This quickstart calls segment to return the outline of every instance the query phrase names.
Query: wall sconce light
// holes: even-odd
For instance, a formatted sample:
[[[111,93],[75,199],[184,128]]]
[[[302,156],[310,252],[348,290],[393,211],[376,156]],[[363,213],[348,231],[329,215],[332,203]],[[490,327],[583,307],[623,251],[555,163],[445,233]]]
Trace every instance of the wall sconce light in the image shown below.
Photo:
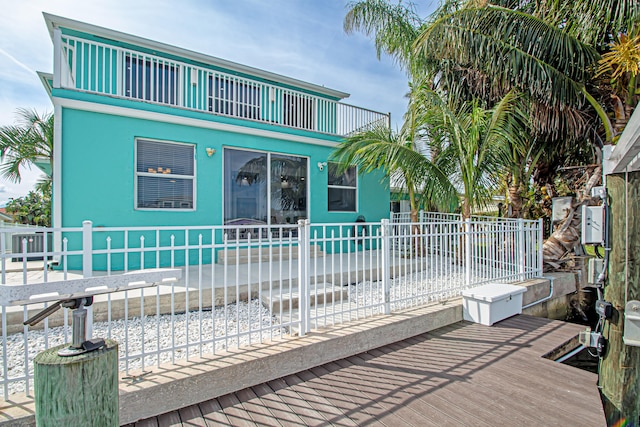
[[[319,162],[318,161],[317,166],[319,170],[319,171],[323,171],[324,167],[328,166],[327,165],[327,162]]]
[[[212,157],[213,153],[214,155],[216,151],[214,148],[208,147],[207,146],[206,151],[207,155],[210,157]]]

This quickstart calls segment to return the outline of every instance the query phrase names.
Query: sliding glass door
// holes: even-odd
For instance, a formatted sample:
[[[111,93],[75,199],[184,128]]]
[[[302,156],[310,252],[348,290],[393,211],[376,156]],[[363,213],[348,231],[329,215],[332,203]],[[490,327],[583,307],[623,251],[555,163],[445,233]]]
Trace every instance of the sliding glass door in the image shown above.
[[[295,224],[300,219],[308,218],[307,205],[308,196],[307,185],[307,158],[277,154],[231,149],[224,149],[224,218],[225,224],[235,225],[268,224]]]

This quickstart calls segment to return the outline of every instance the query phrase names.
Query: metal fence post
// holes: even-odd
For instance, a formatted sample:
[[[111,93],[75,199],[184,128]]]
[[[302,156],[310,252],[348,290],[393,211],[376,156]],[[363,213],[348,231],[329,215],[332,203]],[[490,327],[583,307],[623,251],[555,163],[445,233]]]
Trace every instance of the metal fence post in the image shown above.
[[[310,292],[309,288],[311,280],[309,276],[310,238],[310,224],[308,220],[298,220],[298,291],[299,299],[298,303],[299,313],[299,336],[303,336],[309,332],[310,314]]]
[[[518,273],[521,281],[525,280],[525,232],[524,228],[525,224],[523,219],[519,218],[517,222],[518,224],[518,250],[517,259]]]
[[[544,251],[544,221],[541,217],[538,221],[538,240],[537,244],[538,252],[538,263],[536,271],[536,276],[541,278],[543,273]]]
[[[85,278],[92,277],[92,272],[93,268],[92,263],[92,221],[86,220],[82,224],[82,241],[83,277]]]
[[[83,277],[86,278],[92,277],[93,266],[92,261],[92,221],[84,220],[82,226],[82,241]],[[87,339],[92,339],[93,313],[93,305],[91,305],[86,307],[87,312],[86,321],[86,335]]]
[[[465,288],[469,288],[471,284],[472,260],[472,253],[471,218],[466,218],[464,225],[464,232],[465,254]]]
[[[391,238],[390,234],[391,228],[387,219],[381,219],[381,267],[380,271],[382,284],[383,294],[383,306],[384,314],[391,314],[390,295],[390,263],[389,256],[390,258]]]

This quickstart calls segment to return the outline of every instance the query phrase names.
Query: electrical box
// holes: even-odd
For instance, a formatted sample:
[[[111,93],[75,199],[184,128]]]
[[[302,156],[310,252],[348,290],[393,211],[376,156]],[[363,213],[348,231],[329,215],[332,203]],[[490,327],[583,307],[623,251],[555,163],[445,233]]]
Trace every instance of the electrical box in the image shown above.
[[[598,187],[593,187],[591,191],[591,196],[595,198],[596,197],[604,198],[606,194],[606,188],[603,186],[596,186]]]
[[[636,300],[631,300],[626,303],[625,308],[625,317],[623,341],[624,341],[625,345],[632,346],[640,346],[640,301]]]
[[[604,260],[601,258],[591,258],[588,260],[587,283],[592,284],[597,283],[599,277],[604,267]]]
[[[602,244],[604,240],[604,213],[603,206],[582,206],[582,231],[581,235],[582,243],[586,245],[593,244]]]

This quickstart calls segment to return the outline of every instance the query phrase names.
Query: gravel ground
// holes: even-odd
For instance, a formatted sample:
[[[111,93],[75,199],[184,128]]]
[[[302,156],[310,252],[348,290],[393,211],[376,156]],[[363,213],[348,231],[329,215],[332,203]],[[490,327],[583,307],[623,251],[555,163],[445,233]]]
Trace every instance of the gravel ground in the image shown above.
[[[254,299],[249,303],[244,302],[228,305],[226,315],[227,321],[225,326],[225,311],[224,307],[202,312],[193,311],[188,314],[170,315],[135,317],[126,322],[122,320],[112,320],[110,331],[106,322],[96,322],[93,326],[93,336],[114,339],[120,343],[119,354],[122,359],[128,350],[129,357],[128,370],[142,369],[141,353],[143,342],[145,353],[155,352],[144,357],[145,367],[187,358],[187,333],[189,342],[188,354],[190,357],[214,353],[214,342],[209,342],[198,346],[199,341],[215,340],[215,352],[259,342],[261,337],[259,330],[262,328],[262,339],[276,338],[288,333],[258,300]],[[18,333],[7,336],[8,370],[7,378],[16,378],[24,375],[25,348],[23,334]],[[28,347],[29,373],[33,375],[33,359],[37,354],[45,349],[45,330],[30,330],[28,337]],[[53,327],[48,330],[48,347],[54,347],[64,343],[64,327]],[[25,392],[25,381],[17,381],[9,384],[9,394]],[[127,368],[127,362],[121,359],[119,369],[124,372]],[[238,336],[225,338],[225,331]],[[183,346],[171,353],[172,342],[176,347]],[[0,345],[0,359],[5,355]],[[0,371],[0,380],[4,379],[4,373]],[[0,387],[0,397],[5,392]],[[160,342],[160,353],[156,351]],[[71,331],[68,335],[70,341]]]
[[[144,357],[144,368],[190,357],[219,352],[229,348],[241,347],[260,342],[260,338],[267,339],[280,337],[289,333],[259,300],[255,299],[249,303],[243,302],[227,305],[225,325],[225,307],[201,312],[193,311],[188,314],[151,316],[132,318],[125,324],[124,320],[112,320],[110,331],[106,322],[95,322],[93,336],[114,339],[120,343],[120,358],[130,354],[128,361],[120,360],[120,371],[143,369],[141,353],[143,344],[145,353],[154,352]],[[426,272],[419,272],[393,279],[391,283],[392,310],[396,310],[452,297],[454,292],[446,289],[456,289],[463,285],[465,277],[463,271],[450,271],[445,274],[431,275]],[[349,299],[352,305],[361,307],[375,305],[369,314],[376,314],[381,308],[378,304],[382,299],[382,285],[376,281],[365,281],[349,286]],[[25,355],[23,334],[19,333],[7,336],[8,368],[8,378],[16,378],[24,375],[24,365]],[[33,375],[33,358],[46,347],[44,330],[31,330],[28,339],[29,374]],[[48,346],[53,347],[64,343],[64,327],[49,328]],[[21,380],[9,383],[9,394],[25,392],[25,382]],[[4,379],[4,373],[0,371],[0,380]],[[0,345],[0,358],[4,355]],[[167,349],[181,347],[172,352]],[[225,331],[234,336],[226,337]],[[187,334],[189,345],[187,353]],[[157,352],[158,342],[161,348]],[[0,396],[4,393],[0,387]]]

